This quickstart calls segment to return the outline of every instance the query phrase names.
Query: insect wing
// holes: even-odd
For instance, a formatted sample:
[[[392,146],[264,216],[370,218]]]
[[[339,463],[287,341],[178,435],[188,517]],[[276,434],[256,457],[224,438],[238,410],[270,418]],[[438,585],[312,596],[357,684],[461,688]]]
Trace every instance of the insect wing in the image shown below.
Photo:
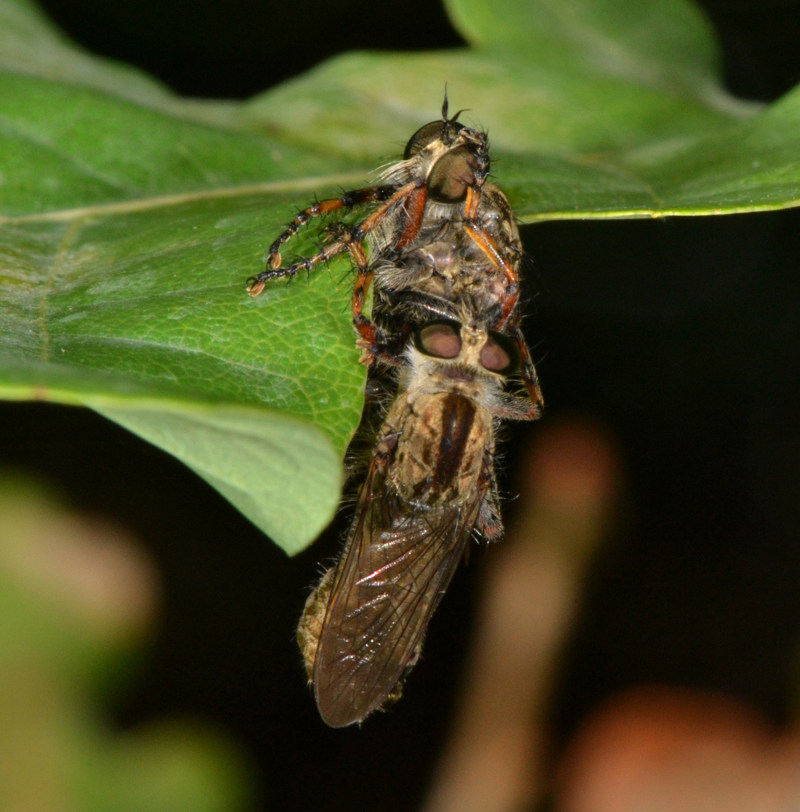
[[[361,491],[351,539],[336,574],[317,651],[314,672],[315,693],[320,714],[328,725],[339,728],[360,721],[384,704],[406,672],[415,663],[431,617],[450,582],[477,521],[486,490],[475,492],[474,498],[460,505],[426,508],[414,506],[386,487],[385,476],[374,463]]]

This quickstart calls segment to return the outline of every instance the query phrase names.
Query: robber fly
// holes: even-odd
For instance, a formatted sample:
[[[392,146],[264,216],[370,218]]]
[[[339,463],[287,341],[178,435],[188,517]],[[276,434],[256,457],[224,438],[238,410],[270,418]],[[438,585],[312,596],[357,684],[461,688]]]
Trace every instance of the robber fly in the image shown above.
[[[333,728],[357,723],[398,695],[404,675],[417,661],[429,621],[462,558],[468,540],[475,535],[496,541],[502,534],[494,472],[495,423],[498,418],[527,419],[531,412],[530,396],[506,392],[506,381],[519,370],[519,352],[512,338],[472,321],[466,312],[462,321],[436,319],[415,329],[406,351],[406,363],[400,369],[399,391],[381,427],[365,481],[359,492],[355,514],[342,557],[334,568],[327,571],[308,601],[297,633],[321,716]]]
[[[483,261],[470,283],[474,287],[483,285],[499,306],[492,328],[501,329],[516,315],[520,292],[518,271],[522,254],[518,231],[506,198],[495,186],[486,182],[490,167],[487,134],[458,122],[459,112],[449,119],[446,95],[440,119],[420,127],[406,144],[403,159],[389,166],[381,175],[378,185],[344,192],[340,197],[318,201],[299,212],[270,246],[265,270],[251,279],[248,290],[252,296],[260,295],[269,280],[291,277],[325,263],[341,253],[349,252],[357,271],[351,304],[354,324],[364,353],[361,360],[368,366],[376,359],[393,363],[398,355],[384,346],[374,320],[364,314],[365,298],[374,278],[376,303],[386,289],[385,271],[403,266],[402,258],[408,258],[440,238],[442,228],[461,242],[482,255]],[[302,228],[319,216],[370,206],[369,214],[352,226],[336,220],[325,229],[326,243],[315,255],[282,266],[282,249]],[[525,355],[520,336],[515,338]],[[413,279],[404,283],[413,287]]]
[[[514,216],[502,191],[486,181],[490,166],[487,135],[449,118],[446,97],[441,119],[422,126],[409,140],[402,160],[385,170],[378,185],[345,193],[339,198],[320,201],[299,212],[270,247],[266,270],[252,279],[248,292],[257,296],[271,279],[294,276],[348,251],[357,270],[352,300],[353,321],[370,375],[394,388],[395,398],[383,417],[341,560],[326,573],[308,600],[297,634],[323,720],[335,728],[357,722],[398,695],[403,676],[417,659],[429,621],[472,535],[495,541],[503,535],[493,468],[495,423],[502,418],[529,420],[541,415],[542,400],[537,377],[520,327],[519,276],[522,248]],[[371,206],[369,214],[353,226],[337,220],[326,228],[327,243],[313,256],[282,267],[281,248],[312,218],[360,206]],[[364,315],[365,297],[372,284],[374,290],[371,316]],[[506,392],[512,380],[522,380],[528,392]]]

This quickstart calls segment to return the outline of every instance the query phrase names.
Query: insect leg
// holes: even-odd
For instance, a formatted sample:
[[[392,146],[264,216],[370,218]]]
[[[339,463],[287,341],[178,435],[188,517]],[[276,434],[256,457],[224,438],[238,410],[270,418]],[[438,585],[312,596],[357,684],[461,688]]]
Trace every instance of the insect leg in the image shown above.
[[[395,190],[392,186],[383,185],[363,188],[344,192],[340,197],[327,199],[316,202],[296,214],[289,224],[270,246],[267,259],[267,268],[275,270],[280,268],[282,260],[280,252],[281,246],[291,239],[304,226],[314,218],[344,209],[350,209],[370,202],[383,201],[391,197]]]
[[[349,248],[351,244],[360,244],[368,233],[376,228],[394,206],[400,204],[420,186],[417,182],[409,182],[396,191],[390,186],[374,187],[376,197],[367,199],[385,199],[385,195],[393,193],[384,203],[364,220],[350,229],[333,227],[329,232],[336,234],[338,238],[320,250],[317,254],[282,268],[269,268],[253,277],[249,281],[248,291],[251,296],[257,296],[264,290],[267,281],[277,278],[293,277],[302,270],[311,271],[313,267],[321,262],[326,262]],[[302,211],[295,220],[298,224],[289,226],[286,230],[273,244],[273,248],[279,247],[282,241],[288,240],[300,227],[304,213]],[[321,202],[330,203],[334,207],[329,210],[345,207],[341,202],[344,198]],[[270,265],[277,259],[280,263],[280,254],[276,252],[273,258],[271,247],[270,252]],[[358,191],[366,193],[373,190],[366,189]],[[307,211],[316,208],[312,206]]]
[[[362,351],[360,362],[367,367],[372,363],[375,357],[373,353],[378,339],[378,328],[372,320],[363,314],[363,310],[366,297],[373,279],[374,274],[369,265],[366,253],[361,242],[351,241],[348,248],[357,270],[357,274],[351,301],[351,307],[354,326],[359,335],[357,345]]]
[[[493,448],[487,448],[482,469],[479,486],[486,491],[485,495],[481,504],[476,523],[476,529],[483,539],[488,542],[494,542],[502,540],[504,534],[499,505],[499,496],[496,478],[494,472]]]
[[[366,366],[371,365],[376,359],[389,364],[396,365],[402,362],[395,346],[398,341],[390,341],[388,335],[363,313],[365,299],[374,276],[374,272],[369,265],[362,243],[351,241],[348,247],[350,254],[357,269],[357,275],[351,302],[354,326],[359,335],[357,345],[362,351],[360,362]]]
[[[334,241],[324,247],[315,255],[285,267],[272,270],[265,270],[248,280],[248,291],[251,296],[257,296],[264,290],[267,281],[278,278],[293,277],[302,270],[310,272],[315,265],[328,261],[349,248],[350,241],[349,237]]]
[[[399,239],[406,238],[407,242],[402,245],[396,240],[391,247],[397,250],[401,248],[416,236],[421,222],[426,200],[426,192],[424,181],[411,181],[401,187],[381,206],[351,230],[353,242],[361,242],[370,231],[374,230],[394,207],[404,204],[409,221],[405,226]]]
[[[421,185],[411,191],[405,204],[405,208],[407,216],[407,221],[403,231],[393,246],[397,250],[401,250],[407,247],[416,237],[420,230],[427,201],[427,186]]]
[[[508,336],[514,341],[520,352],[521,372],[522,379],[530,396],[531,404],[527,412],[521,419],[537,419],[541,416],[544,404],[543,398],[536,370],[530,355],[529,348],[520,328],[515,325],[508,329]]]
[[[494,239],[477,225],[476,217],[481,197],[481,189],[469,187],[465,207],[465,229],[470,237],[483,252],[496,268],[502,269],[505,276],[507,285],[500,320],[493,326],[497,329],[503,327],[518,305],[520,294],[519,277],[517,271],[503,257]]]

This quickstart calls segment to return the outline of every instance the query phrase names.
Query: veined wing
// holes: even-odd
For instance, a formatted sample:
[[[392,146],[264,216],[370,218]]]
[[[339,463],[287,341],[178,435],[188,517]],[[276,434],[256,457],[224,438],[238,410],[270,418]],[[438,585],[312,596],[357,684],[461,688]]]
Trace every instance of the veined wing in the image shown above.
[[[470,499],[455,505],[428,507],[411,504],[387,486],[385,474],[374,461],[359,497],[350,539],[337,569],[318,646],[314,670],[315,695],[320,713],[327,725],[338,728],[360,721],[384,704],[406,672],[416,661],[431,617],[450,582],[477,521],[488,488],[481,486]]]

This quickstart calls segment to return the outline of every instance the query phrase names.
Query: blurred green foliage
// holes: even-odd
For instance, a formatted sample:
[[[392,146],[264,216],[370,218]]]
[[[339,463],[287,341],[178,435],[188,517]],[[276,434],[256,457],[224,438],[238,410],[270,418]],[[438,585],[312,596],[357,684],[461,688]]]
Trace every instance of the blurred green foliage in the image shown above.
[[[141,728],[123,732],[113,729],[104,706],[120,690],[146,642],[158,604],[158,583],[152,567],[134,540],[118,528],[69,513],[27,481],[0,475],[0,806],[5,810],[91,812],[189,810],[205,812],[251,809],[250,777],[243,757],[219,734],[189,719],[160,720]]]

